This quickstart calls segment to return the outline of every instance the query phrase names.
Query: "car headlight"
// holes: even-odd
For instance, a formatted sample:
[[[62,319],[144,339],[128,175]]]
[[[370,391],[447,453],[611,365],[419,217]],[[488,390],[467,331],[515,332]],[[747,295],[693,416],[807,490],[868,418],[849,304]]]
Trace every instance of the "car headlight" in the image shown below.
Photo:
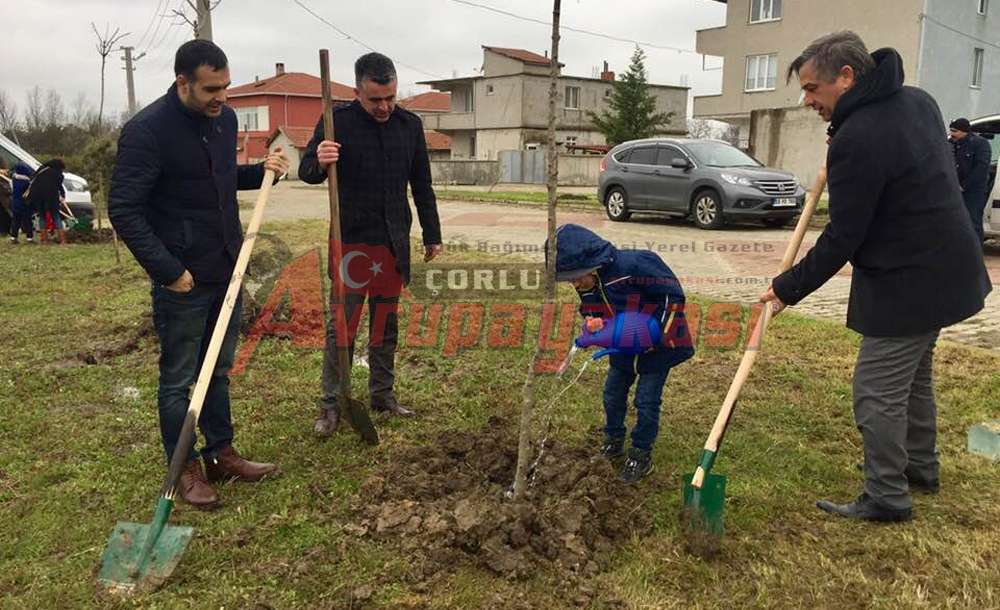
[[[719,175],[723,180],[731,184],[736,184],[748,186],[752,186],[752,182],[748,177],[723,172]]]
[[[63,185],[66,190],[72,192],[86,192],[88,189],[88,185],[85,181],[66,178],[64,181]]]

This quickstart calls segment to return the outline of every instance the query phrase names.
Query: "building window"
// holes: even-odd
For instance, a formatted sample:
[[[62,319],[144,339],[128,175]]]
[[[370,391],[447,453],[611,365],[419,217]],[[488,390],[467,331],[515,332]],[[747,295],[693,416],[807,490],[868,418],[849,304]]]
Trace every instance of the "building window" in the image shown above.
[[[750,16],[749,23],[772,21],[781,19],[782,9],[782,0],[751,0],[750,7]]]
[[[978,0],[978,13],[981,15],[987,15],[989,0]]]
[[[252,107],[234,108],[237,118],[239,131],[265,131],[269,128],[268,119],[268,107],[264,106]]]
[[[574,86],[565,86],[565,108],[570,109],[579,109],[579,103],[580,87]]]
[[[474,104],[474,90],[472,86],[471,86],[463,90],[463,94],[464,112],[474,112],[475,109]]]
[[[984,49],[976,48],[974,52],[971,86],[975,88],[980,88],[982,85],[982,77],[984,58]]]
[[[613,90],[611,88],[604,90],[604,95],[607,99],[607,97],[611,97],[612,93]]]
[[[777,54],[765,55],[749,56],[747,59],[746,72],[745,91],[749,92],[756,91],[766,91],[775,89],[777,69]]]
[[[469,144],[469,151],[470,149],[469,158],[471,159],[475,159],[477,155],[476,146],[476,136],[471,134]]]
[[[494,93],[494,86],[492,85],[486,85],[486,95],[493,95]]]

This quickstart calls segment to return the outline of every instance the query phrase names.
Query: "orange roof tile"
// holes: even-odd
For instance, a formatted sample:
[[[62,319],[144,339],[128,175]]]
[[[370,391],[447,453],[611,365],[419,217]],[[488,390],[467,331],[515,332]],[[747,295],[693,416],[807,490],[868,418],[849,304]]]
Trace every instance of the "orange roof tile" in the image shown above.
[[[295,95],[313,97],[321,97],[321,78],[309,74],[294,72],[287,72],[282,74],[263,79],[258,81],[233,87],[228,90],[228,97],[236,97],[252,95]],[[352,87],[331,80],[331,96],[337,100],[353,100],[355,96]]]
[[[279,133],[284,133],[291,141],[294,146],[299,149],[304,149],[308,144],[313,134],[313,128],[305,127],[299,127],[279,126],[269,134],[266,141],[268,146],[278,137]]]
[[[445,134],[432,130],[425,130],[425,137],[428,150],[433,151],[450,150],[452,139]]]
[[[399,101],[399,104],[408,110],[413,111],[444,112],[450,111],[450,104],[451,94],[446,92],[434,91],[429,91]]]
[[[498,54],[529,64],[545,66],[550,66],[551,62],[549,58],[527,50],[521,49],[507,48],[488,46],[483,45],[483,48]]]

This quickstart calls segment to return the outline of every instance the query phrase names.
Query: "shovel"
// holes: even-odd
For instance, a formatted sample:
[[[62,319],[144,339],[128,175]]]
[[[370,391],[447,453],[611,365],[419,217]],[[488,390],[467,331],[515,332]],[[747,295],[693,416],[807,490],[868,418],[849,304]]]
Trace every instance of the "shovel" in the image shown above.
[[[764,335],[772,315],[772,306],[766,304],[749,340],[741,362],[700,456],[697,468],[694,473],[684,475],[683,508],[680,517],[687,539],[687,546],[690,551],[703,556],[711,556],[718,552],[723,532],[723,518],[726,482],[726,476],[712,473],[712,469],[740,393],[761,348]],[[826,169],[824,165],[818,172],[780,266],[779,273],[783,273],[791,267],[797,255],[812,215],[826,183]]]
[[[177,483],[186,464],[194,438],[195,427],[198,420],[230,319],[237,301],[243,279],[263,216],[263,212],[274,181],[274,171],[268,170],[265,174],[248,228],[242,245],[195,385],[191,395],[187,414],[164,481],[151,524],[118,522],[111,534],[103,556],[98,578],[99,584],[111,592],[125,594],[156,589],[163,584],[176,567],[193,535],[193,528],[186,526],[172,526],[167,524],[174,504]]]
[[[378,445],[379,436],[365,405],[351,396],[350,370],[351,366],[348,350],[348,338],[347,316],[345,302],[345,284],[342,278],[343,269],[339,268],[333,279],[337,302],[344,308],[341,315],[333,315],[333,323],[336,324],[337,350],[337,367],[340,386],[339,404],[341,413],[363,441],[371,445]],[[330,262],[341,265],[343,260],[343,248],[336,164],[332,163],[327,168],[327,181],[330,210],[330,228],[329,232],[330,252]],[[330,82],[329,53],[327,49],[320,49],[321,87],[323,106],[324,140],[334,140],[334,128]]]

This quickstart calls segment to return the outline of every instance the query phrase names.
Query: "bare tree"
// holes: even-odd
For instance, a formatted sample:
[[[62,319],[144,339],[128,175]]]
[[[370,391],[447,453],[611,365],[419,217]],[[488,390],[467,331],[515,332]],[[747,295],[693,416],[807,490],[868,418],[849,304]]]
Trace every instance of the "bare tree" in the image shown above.
[[[107,57],[121,40],[130,34],[128,33],[120,33],[120,28],[116,28],[112,33],[107,23],[103,36],[98,30],[93,22],[90,23],[97,38],[96,50],[101,57],[101,90],[99,107],[97,119],[97,130],[99,134],[102,130],[104,105],[105,99],[105,85],[106,63]]]
[[[79,92],[73,100],[71,108],[70,122],[78,127],[85,129],[90,127],[93,116],[93,110],[84,92]]]
[[[218,7],[222,0],[185,0],[188,5],[195,13],[194,17],[189,17],[184,11],[175,9],[171,12],[182,19],[192,27],[196,39],[213,40],[211,13]]]
[[[559,59],[558,61],[560,10],[561,0],[553,0],[548,128],[547,132],[548,164],[547,190],[548,194],[548,213],[544,308],[555,308],[556,211],[558,171],[558,151],[556,145],[556,126],[558,91]],[[522,391],[522,407],[521,411],[517,463],[514,482],[513,495],[515,499],[522,499],[527,485],[527,474],[531,460],[531,425],[532,415],[535,409],[535,389],[538,365],[542,354],[542,342],[538,341]]]
[[[36,85],[26,93],[26,104],[24,114],[25,124],[26,130],[33,131],[41,130],[44,126],[44,104],[42,91],[40,87]]]
[[[715,135],[715,130],[709,121],[702,119],[688,119],[687,124],[688,134],[690,138],[699,139],[711,138]]]
[[[7,94],[4,90],[0,90],[0,133],[7,133],[14,134],[17,124],[17,106]]]
[[[53,89],[49,89],[46,95],[43,115],[43,119],[45,127],[57,127],[63,125],[66,121],[66,112],[61,97],[57,91]]]

